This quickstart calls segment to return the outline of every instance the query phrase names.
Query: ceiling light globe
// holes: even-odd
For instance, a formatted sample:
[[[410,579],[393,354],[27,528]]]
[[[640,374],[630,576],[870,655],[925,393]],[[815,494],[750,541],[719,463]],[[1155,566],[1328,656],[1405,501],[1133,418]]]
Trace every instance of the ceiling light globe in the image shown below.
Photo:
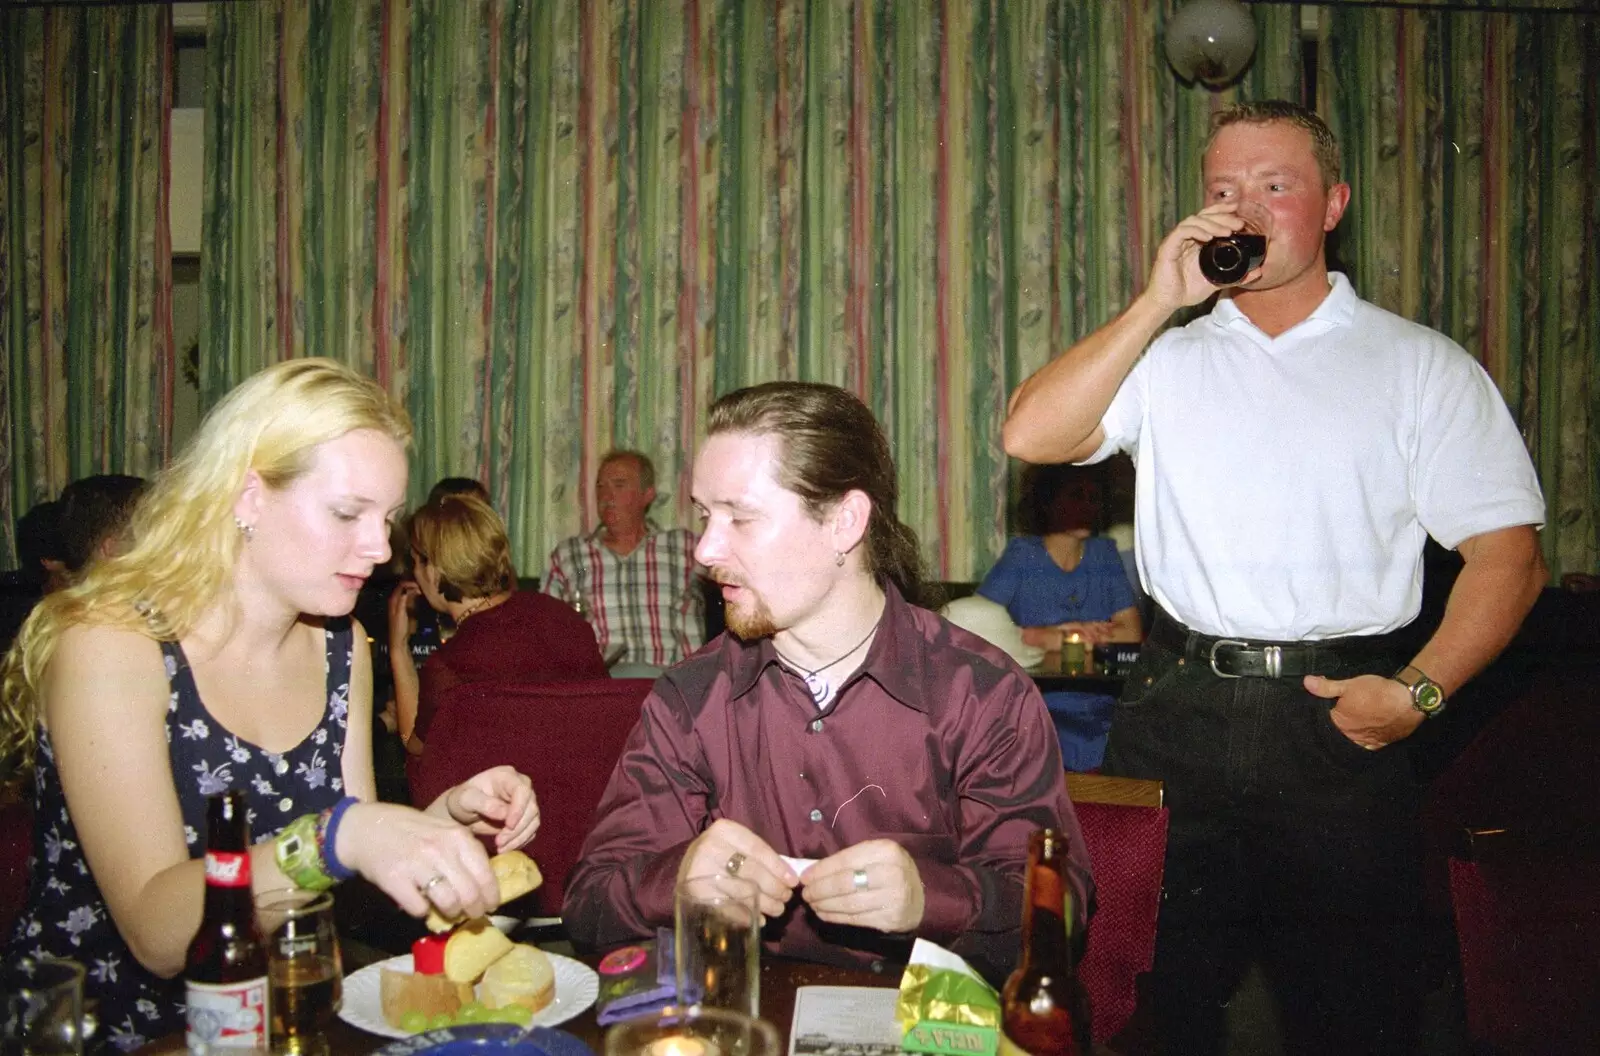
[[[1254,53],[1257,37],[1255,23],[1248,9],[1238,0],[1192,0],[1175,13],[1166,28],[1165,50],[1170,64],[1182,79],[1189,82],[1198,81],[1211,87],[1221,87],[1233,81],[1244,71]]]

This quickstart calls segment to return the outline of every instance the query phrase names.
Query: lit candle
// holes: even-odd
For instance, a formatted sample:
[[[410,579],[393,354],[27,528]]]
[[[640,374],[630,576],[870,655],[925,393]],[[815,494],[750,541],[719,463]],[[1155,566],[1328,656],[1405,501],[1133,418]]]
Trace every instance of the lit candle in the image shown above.
[[[658,1039],[645,1046],[642,1056],[717,1056],[717,1049],[707,1042],[699,1039],[677,1036]]]
[[[1067,635],[1063,643],[1062,660],[1064,668],[1070,672],[1077,673],[1083,671],[1085,666],[1085,644],[1080,634],[1073,632]]]

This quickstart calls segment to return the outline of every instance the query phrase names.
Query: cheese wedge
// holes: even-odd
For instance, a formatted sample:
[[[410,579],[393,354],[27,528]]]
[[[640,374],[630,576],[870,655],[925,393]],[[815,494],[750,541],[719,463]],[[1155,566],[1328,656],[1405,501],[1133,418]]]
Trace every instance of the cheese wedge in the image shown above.
[[[487,968],[512,948],[512,942],[485,918],[476,918],[461,925],[449,937],[444,950],[444,977],[452,982],[470,984],[476,981]]]

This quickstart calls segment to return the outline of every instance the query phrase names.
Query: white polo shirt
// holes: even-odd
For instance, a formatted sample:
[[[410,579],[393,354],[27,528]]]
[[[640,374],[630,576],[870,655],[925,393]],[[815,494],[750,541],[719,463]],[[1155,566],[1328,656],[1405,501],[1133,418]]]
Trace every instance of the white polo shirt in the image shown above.
[[[1266,336],[1226,297],[1207,316],[1161,335],[1131,371],[1101,421],[1107,438],[1090,463],[1127,449],[1136,462],[1136,536],[1139,573],[1148,594],[1183,623],[1203,633],[1260,639],[1305,640],[1391,631],[1413,620],[1420,607],[1423,544],[1428,533],[1449,549],[1485,531],[1544,521],[1544,503],[1535,471],[1503,400],[1482,367],[1449,338],[1358,299],[1343,274],[1332,274],[1329,295],[1310,317],[1277,338]]]

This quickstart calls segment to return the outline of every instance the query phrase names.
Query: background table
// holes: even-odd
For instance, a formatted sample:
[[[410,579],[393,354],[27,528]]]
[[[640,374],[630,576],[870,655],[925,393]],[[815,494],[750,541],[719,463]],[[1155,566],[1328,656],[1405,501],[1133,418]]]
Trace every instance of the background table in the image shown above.
[[[1098,669],[1092,650],[1086,650],[1087,654],[1084,669],[1080,672],[1070,672],[1063,665],[1061,651],[1048,651],[1039,663],[1026,669],[1035,682],[1041,693],[1066,691],[1108,695],[1119,698],[1125,681],[1120,674],[1105,674]]]

